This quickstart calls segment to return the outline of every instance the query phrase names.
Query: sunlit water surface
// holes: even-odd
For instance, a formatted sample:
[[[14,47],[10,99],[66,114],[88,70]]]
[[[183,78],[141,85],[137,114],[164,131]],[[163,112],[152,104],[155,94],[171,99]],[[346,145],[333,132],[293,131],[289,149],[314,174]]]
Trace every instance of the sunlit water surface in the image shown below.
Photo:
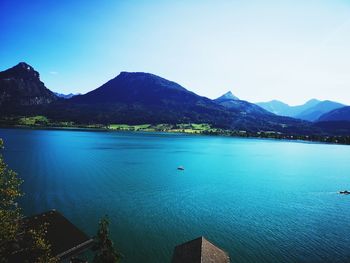
[[[123,263],[145,263],[170,262],[174,246],[203,235],[229,253],[233,262],[245,263],[254,262],[350,262],[350,197],[337,194],[338,190],[350,188],[350,146],[303,143],[283,141],[148,133],[133,133],[8,129],[1,129],[0,134],[6,145],[3,155],[9,164],[24,180],[23,188],[26,194],[21,202],[27,215],[38,213],[54,208],[60,211],[80,228],[90,235],[95,235],[99,218],[107,213],[110,218],[112,236],[117,247],[125,256]],[[185,167],[185,172],[175,169],[181,165]]]

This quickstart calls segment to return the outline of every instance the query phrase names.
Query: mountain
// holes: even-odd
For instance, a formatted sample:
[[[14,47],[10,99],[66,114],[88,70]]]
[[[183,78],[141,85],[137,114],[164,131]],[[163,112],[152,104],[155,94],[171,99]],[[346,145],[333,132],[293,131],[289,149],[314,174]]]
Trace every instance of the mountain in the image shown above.
[[[277,115],[283,116],[296,117],[296,116],[320,103],[320,101],[315,99],[308,100],[305,104],[296,106],[291,106],[287,104],[277,100],[273,100],[268,102],[265,102],[255,103],[259,106],[265,109],[266,110],[271,112]]]
[[[69,119],[78,122],[117,123],[126,123],[130,124],[147,123],[169,123],[192,122],[205,122],[212,123],[219,126],[228,126],[234,114],[226,110],[209,99],[198,95],[185,89],[185,88],[176,83],[149,73],[137,72],[121,72],[118,76],[96,89],[84,95],[79,95],[60,103],[56,104],[54,109],[49,112],[53,118]]]
[[[345,106],[343,104],[327,100],[320,102],[313,106],[303,111],[297,115],[292,117],[294,117],[300,119],[311,121],[317,121],[322,115],[335,109],[341,108]]]
[[[223,95],[214,100],[216,103],[228,109],[233,110],[237,110],[244,114],[248,114],[267,115],[273,115],[268,111],[255,104],[246,101],[240,100],[229,91]]]
[[[118,76],[96,89],[84,95],[77,96],[71,99],[71,101],[82,103],[94,104],[101,103],[140,103],[144,104],[173,103],[183,103],[194,102],[198,100],[203,100],[207,103],[211,103],[210,100],[190,92],[178,84],[155,75],[149,73],[137,72],[121,72]]]
[[[18,107],[24,106],[48,104],[53,102],[57,100],[55,94],[45,87],[44,83],[40,81],[40,77],[38,72],[34,70],[31,66],[23,62],[22,62],[17,65],[7,70],[0,72],[0,105],[3,111],[12,110],[16,111]]]
[[[150,73],[136,72],[123,72],[100,87],[86,94],[75,96],[69,99],[59,99],[40,81],[39,74],[30,66],[24,63],[20,64],[0,74],[2,97],[0,108],[2,123],[6,123],[6,116],[28,116],[43,115],[53,121],[71,121],[77,124],[110,124],[114,123],[123,124],[154,124],[167,123],[171,124],[184,123],[208,123],[214,127],[251,132],[279,132],[285,134],[301,135],[324,134],[322,128],[309,122],[275,115],[249,102],[240,100],[228,93],[216,100],[211,100],[196,94],[176,83]],[[329,134],[337,132],[331,129],[326,128]],[[342,127],[342,132],[346,132]]]
[[[337,102],[329,101],[330,100],[320,101],[316,99],[311,99],[302,105],[294,106],[289,106],[289,105],[277,100],[275,100],[268,102],[256,103],[261,107],[268,111],[281,116],[287,116],[304,120],[311,121],[316,121],[319,117],[328,112],[338,108],[344,107],[344,105]]]
[[[73,93],[65,94],[54,92],[54,93],[57,97],[65,99],[69,99],[75,96],[80,95],[81,95],[80,93],[74,94]]]
[[[324,114],[317,120],[320,122],[333,122],[338,121],[336,122],[343,121],[350,122],[350,106],[344,106],[346,107],[339,108]]]
[[[250,131],[272,131],[305,133],[309,132],[310,125],[301,121],[274,115],[251,103],[237,100],[239,107],[228,107],[220,105],[217,101],[213,101],[189,91],[179,84],[149,73],[137,72],[121,72],[118,76],[96,89],[86,94],[77,96],[57,103],[45,111],[51,119],[68,120],[80,123],[123,123],[127,124],[162,123],[209,123],[216,127],[227,128]],[[258,107],[259,111],[248,110]]]
[[[277,115],[286,116],[290,115],[289,111],[290,107],[289,105],[277,100],[271,100],[273,101],[265,102],[260,102],[255,104],[257,105],[268,111]]]
[[[233,95],[234,94],[230,91],[228,91],[228,92],[224,94],[216,99],[214,100],[219,103],[222,102],[226,101],[239,100],[239,98]]]

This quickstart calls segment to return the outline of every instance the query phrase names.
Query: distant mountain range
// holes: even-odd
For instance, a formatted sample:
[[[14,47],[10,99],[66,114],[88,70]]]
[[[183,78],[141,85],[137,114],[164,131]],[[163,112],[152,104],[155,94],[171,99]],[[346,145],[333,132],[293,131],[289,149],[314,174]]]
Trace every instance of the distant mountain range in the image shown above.
[[[321,101],[317,104],[310,108],[305,110],[296,116],[294,117],[300,119],[312,121],[316,121],[322,116],[333,110],[345,107],[345,105],[337,102],[326,100],[325,101]]]
[[[341,108],[345,106],[343,104],[327,100],[323,101],[320,101],[316,99],[313,99],[306,102],[305,104],[296,106],[290,106],[287,104],[277,100],[274,100],[269,102],[265,102],[257,103],[258,105],[266,110],[278,115],[291,117],[304,120],[311,121],[317,121],[322,115],[327,113],[335,109]]]
[[[323,122],[328,121],[326,122],[334,121],[338,121],[336,122],[342,121],[346,121],[350,122],[350,106],[346,106],[338,109],[333,110],[321,116],[318,121],[322,121]]]
[[[80,95],[81,95],[80,93],[74,94],[73,93],[65,94],[54,92],[54,93],[57,97],[65,99],[69,99],[75,96]]]
[[[126,123],[130,124],[151,123],[186,123],[190,122],[205,123],[209,123],[217,127],[254,131],[265,130],[288,130],[291,125],[297,130],[302,129],[299,121],[274,115],[249,102],[241,101],[232,95],[224,95],[225,100],[211,100],[193,93],[176,83],[149,73],[136,72],[132,73],[128,72],[122,72],[116,77],[100,87],[84,95],[77,96],[65,102],[59,110],[60,114],[69,108],[69,115],[65,115],[64,119],[70,119],[77,122],[92,120],[99,123]],[[236,104],[233,108],[222,103],[228,103],[232,101]],[[55,118],[54,113],[51,117]]]
[[[255,104],[242,100],[238,99],[238,97],[234,96],[231,91],[230,91],[214,100],[216,103],[228,109],[241,111],[241,112],[245,114],[266,115],[272,115],[269,111],[265,110],[261,107]]]
[[[228,92],[224,94],[216,99],[214,100],[216,101],[220,103],[220,102],[231,101],[236,101],[240,99],[234,95],[233,94],[231,91],[228,91]]]
[[[137,72],[123,72],[100,87],[83,95],[63,95],[53,93],[40,81],[39,74],[31,66],[22,62],[14,67],[0,73],[0,103],[1,117],[14,116],[43,115],[55,121],[71,121],[78,124],[101,124],[122,123],[126,124],[193,123],[208,123],[215,127],[236,130],[242,130],[250,132],[277,132],[285,134],[300,134],[304,135],[311,134],[337,133],[337,130],[325,129],[310,122],[288,117],[293,113],[299,115],[303,114],[309,118],[320,115],[324,109],[332,109],[335,103],[312,100],[297,109],[277,101],[258,105],[239,99],[230,92],[214,100],[196,94],[173,82],[149,73]],[[279,114],[286,115],[287,117],[277,115]]]

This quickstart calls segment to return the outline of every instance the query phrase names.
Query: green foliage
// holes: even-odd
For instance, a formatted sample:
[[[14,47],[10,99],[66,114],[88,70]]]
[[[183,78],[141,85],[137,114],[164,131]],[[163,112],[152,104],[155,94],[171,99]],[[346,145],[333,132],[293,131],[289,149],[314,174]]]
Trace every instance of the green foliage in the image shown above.
[[[111,130],[128,131],[133,131],[156,132],[178,132],[196,134],[200,134],[205,132],[216,131],[217,129],[211,127],[211,125],[205,123],[199,124],[191,123],[169,124],[164,123],[162,124],[146,124],[138,125],[116,124],[110,124],[107,128]]]
[[[23,117],[18,120],[19,125],[32,126],[44,126],[48,124],[49,122],[49,120],[44,116],[34,116],[30,117]]]
[[[47,225],[43,225],[38,229],[30,229],[24,233],[26,239],[28,243],[29,244],[27,249],[31,258],[29,259],[33,262],[38,263],[57,263],[58,259],[52,256],[51,253],[51,248],[50,244],[46,241],[45,236],[46,231],[47,229]]]
[[[282,124],[281,126],[285,131],[263,130],[249,131],[249,127],[245,130],[229,129],[206,123],[182,123],[172,124],[168,123],[138,124],[133,125],[125,124],[91,123],[91,119],[87,124],[78,124],[72,121],[53,121],[43,116],[39,116],[25,117],[20,117],[16,116],[8,117],[0,117],[0,126],[16,126],[41,127],[47,127],[63,129],[98,129],[118,131],[131,131],[154,132],[170,132],[211,135],[215,135],[241,137],[245,137],[266,138],[273,139],[300,140],[318,142],[350,145],[350,137],[347,132],[347,130],[337,130],[343,135],[327,135],[327,133],[316,134],[311,134],[307,131],[304,135],[293,132],[288,125]]]
[[[115,130],[133,131],[137,131],[144,130],[150,128],[151,125],[149,124],[136,125],[118,124],[110,124],[108,127],[108,129]]]
[[[17,174],[8,168],[0,154],[0,237],[0,263],[7,263],[10,255],[19,252],[20,249],[22,253],[27,251],[31,258],[29,262],[42,263],[56,263],[58,260],[51,255],[50,245],[46,242],[45,237],[46,226],[43,226],[39,229],[30,229],[28,230],[23,227],[20,220],[23,218],[21,209],[17,206],[17,199],[23,195],[20,188],[22,181],[17,175]],[[0,138],[0,148],[3,148],[3,142]],[[23,244],[25,245],[23,249]]]
[[[18,207],[16,201],[22,194],[20,190],[21,180],[17,176],[17,174],[8,168],[0,154],[0,223],[0,262],[6,262],[6,256],[11,248],[12,244],[17,241],[17,236],[19,232],[20,228],[20,223],[21,211]],[[3,148],[3,142],[0,138],[0,148]]]
[[[93,263],[116,263],[120,262],[121,258],[121,254],[117,252],[117,251],[114,247],[113,243],[109,236],[109,221],[107,217],[108,216],[106,216],[101,219],[99,223],[99,227],[96,238],[95,239],[95,244],[93,248],[95,252],[95,257],[94,255]]]

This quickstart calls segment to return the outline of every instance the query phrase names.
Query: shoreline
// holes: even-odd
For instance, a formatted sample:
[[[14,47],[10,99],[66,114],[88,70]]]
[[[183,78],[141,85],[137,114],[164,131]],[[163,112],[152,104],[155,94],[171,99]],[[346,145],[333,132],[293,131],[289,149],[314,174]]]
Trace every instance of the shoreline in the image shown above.
[[[75,126],[51,126],[29,125],[0,125],[0,129],[21,129],[44,130],[54,130],[81,131],[110,132],[124,132],[147,133],[181,134],[185,135],[206,136],[215,136],[228,137],[239,138],[254,139],[271,140],[291,142],[310,143],[341,145],[350,145],[350,136],[314,136],[319,138],[319,140],[315,139],[309,139],[314,137],[311,136],[291,135],[274,134],[261,132],[262,133],[252,133],[239,131],[229,130],[217,130],[214,132],[208,132],[199,130],[195,130],[195,132],[189,132],[183,129],[154,130],[150,129],[145,129],[125,128],[115,129],[101,126],[99,127]],[[344,142],[338,140],[342,138],[348,139]],[[130,127],[134,127],[138,125],[133,126],[125,125]]]

